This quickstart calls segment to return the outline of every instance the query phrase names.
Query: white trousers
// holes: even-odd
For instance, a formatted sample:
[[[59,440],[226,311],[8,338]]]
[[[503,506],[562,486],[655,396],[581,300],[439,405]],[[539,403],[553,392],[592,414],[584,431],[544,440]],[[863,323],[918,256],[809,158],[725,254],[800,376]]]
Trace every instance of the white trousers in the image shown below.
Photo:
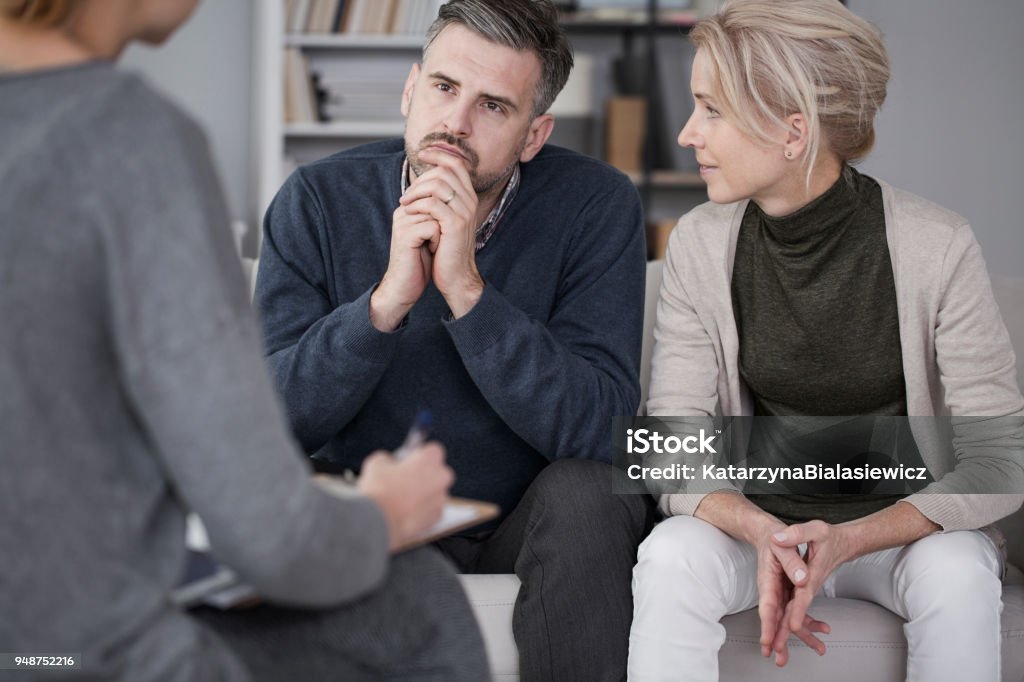
[[[908,644],[907,679],[913,682],[962,680],[999,682],[1002,558],[992,542],[980,531],[958,531],[932,535],[906,546],[869,554],[840,566],[824,583],[819,595],[860,599],[877,603],[906,620],[904,631]],[[719,622],[724,616],[757,607],[756,550],[749,544],[734,539],[707,522],[687,516],[675,516],[659,523],[640,547],[633,575],[634,617],[630,638],[628,669],[630,682],[683,681],[713,682],[718,680],[718,653],[726,638],[726,629]]]

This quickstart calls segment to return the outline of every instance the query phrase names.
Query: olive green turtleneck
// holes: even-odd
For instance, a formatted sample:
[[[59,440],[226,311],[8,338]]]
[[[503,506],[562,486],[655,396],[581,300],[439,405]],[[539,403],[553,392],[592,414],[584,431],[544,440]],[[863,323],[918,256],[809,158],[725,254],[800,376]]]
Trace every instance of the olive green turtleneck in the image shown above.
[[[732,279],[732,297],[740,344],[740,373],[752,395],[756,416],[813,416],[906,415],[906,390],[902,363],[895,284],[887,240],[881,189],[874,180],[845,165],[838,180],[823,194],[789,216],[769,217],[753,200],[748,204],[739,233]],[[823,494],[821,484],[792,495],[750,495],[755,504],[785,520],[796,522],[817,518],[835,523],[863,516],[890,505],[902,495],[869,494],[870,488],[842,488],[843,495]],[[759,419],[752,442],[774,466],[808,464],[807,456],[776,445],[786,438],[764,432],[768,422]],[[859,420],[859,428],[841,427],[844,453],[866,451],[871,440],[872,420]],[[823,463],[845,457],[832,448],[820,448]],[[787,428],[775,419],[771,428]]]

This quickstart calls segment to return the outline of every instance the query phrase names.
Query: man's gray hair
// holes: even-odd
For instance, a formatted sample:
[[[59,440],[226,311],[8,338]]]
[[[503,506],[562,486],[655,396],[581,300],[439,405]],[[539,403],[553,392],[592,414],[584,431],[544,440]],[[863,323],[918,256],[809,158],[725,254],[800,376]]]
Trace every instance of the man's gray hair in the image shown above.
[[[431,43],[445,27],[456,23],[493,42],[520,51],[529,50],[537,55],[542,71],[535,98],[533,115],[537,116],[546,112],[566,83],[573,64],[572,48],[566,35],[558,22],[558,11],[550,0],[451,0],[439,8],[438,16],[428,30],[423,50],[424,60]]]

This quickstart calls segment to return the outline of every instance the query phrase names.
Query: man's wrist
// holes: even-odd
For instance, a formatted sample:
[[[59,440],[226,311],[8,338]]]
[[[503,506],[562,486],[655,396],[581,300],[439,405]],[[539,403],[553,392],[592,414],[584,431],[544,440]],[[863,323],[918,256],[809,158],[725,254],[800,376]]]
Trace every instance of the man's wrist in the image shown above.
[[[453,318],[457,319],[465,315],[474,308],[482,296],[485,286],[483,280],[475,273],[462,284],[455,287],[444,296],[452,313]]]
[[[399,327],[412,307],[404,304],[397,304],[390,301],[386,293],[382,291],[382,286],[378,286],[371,295],[369,303],[369,317],[372,325],[379,331],[383,333],[389,333],[394,331]]]

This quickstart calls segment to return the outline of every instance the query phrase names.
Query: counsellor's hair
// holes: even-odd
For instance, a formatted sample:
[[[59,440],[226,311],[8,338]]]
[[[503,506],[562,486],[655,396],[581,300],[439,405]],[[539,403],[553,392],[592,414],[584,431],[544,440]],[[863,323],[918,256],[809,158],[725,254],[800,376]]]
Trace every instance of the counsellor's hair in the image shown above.
[[[890,60],[879,31],[836,0],[732,0],[725,3],[719,13],[702,21],[690,32],[693,45],[705,51],[709,68],[708,78],[716,86],[720,109],[745,133],[766,142],[772,126],[783,125],[786,116],[800,111],[807,118],[809,134],[805,163],[809,174],[821,149],[823,132],[829,149],[843,161],[850,162],[863,158],[875,144],[874,118],[885,98],[890,72]]]
[[[57,26],[65,22],[76,4],[78,0],[0,0],[0,14],[8,18],[27,23],[45,26]]]
[[[441,6],[437,17],[428,30],[423,51],[425,57],[430,46],[439,33],[446,27],[453,24],[461,25],[490,41],[520,51],[528,50],[535,53],[541,65],[542,73],[535,98],[533,115],[537,116],[546,112],[564,86],[573,66],[573,56],[570,42],[558,22],[558,11],[550,0],[452,0]]]

